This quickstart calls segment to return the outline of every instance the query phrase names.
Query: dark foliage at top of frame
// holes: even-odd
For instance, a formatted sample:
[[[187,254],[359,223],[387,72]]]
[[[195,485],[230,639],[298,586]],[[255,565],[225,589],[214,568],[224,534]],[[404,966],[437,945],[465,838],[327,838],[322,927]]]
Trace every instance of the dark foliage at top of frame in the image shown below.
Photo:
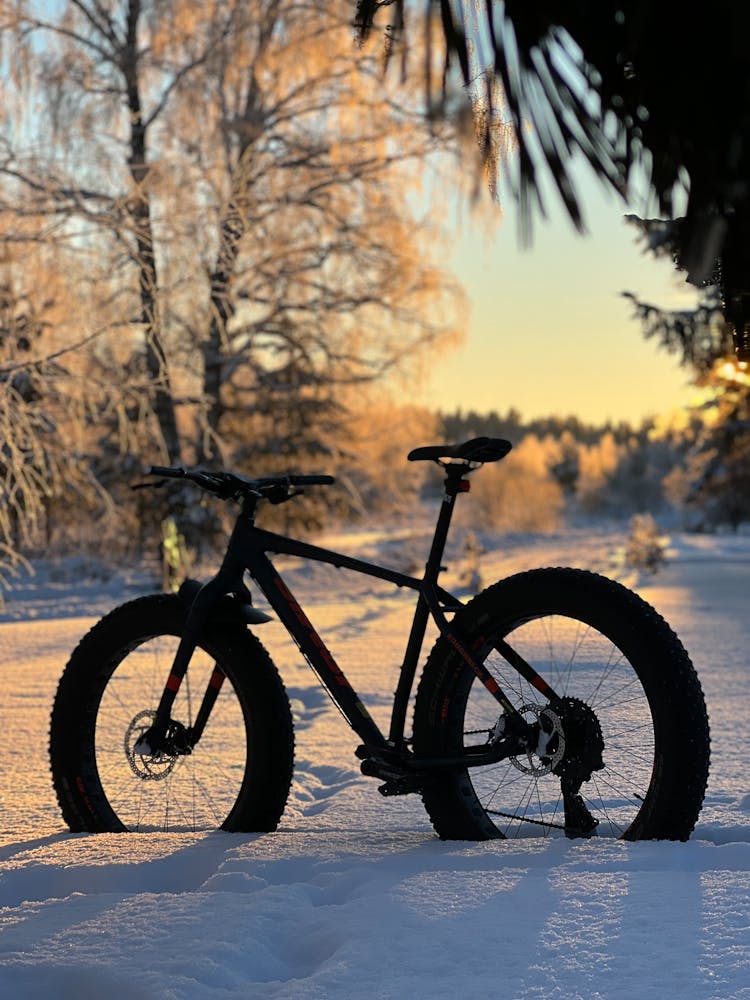
[[[535,211],[543,210],[540,192],[540,169],[547,166],[574,225],[582,226],[581,196],[570,170],[573,153],[580,153],[598,176],[625,194],[635,166],[645,167],[663,215],[671,215],[674,188],[679,184],[689,187],[687,210],[681,228],[680,264],[695,284],[706,284],[719,272],[721,306],[734,331],[736,349],[744,360],[750,357],[750,5],[722,0],[691,14],[676,0],[570,0],[566,5],[543,0],[423,0],[413,5],[401,0],[358,0],[354,22],[361,38],[379,27],[378,13],[387,7],[386,54],[420,30],[442,42],[446,69],[456,68],[468,85],[471,71],[470,53],[479,41],[489,61],[489,76],[503,85],[505,109],[515,127],[519,164],[516,195],[527,226]],[[569,71],[573,61],[590,89],[587,96]]]

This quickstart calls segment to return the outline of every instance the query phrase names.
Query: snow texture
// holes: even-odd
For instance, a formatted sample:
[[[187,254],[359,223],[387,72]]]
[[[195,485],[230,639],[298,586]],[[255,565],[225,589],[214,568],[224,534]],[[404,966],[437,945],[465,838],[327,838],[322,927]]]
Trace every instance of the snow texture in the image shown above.
[[[64,830],[51,789],[47,760],[48,714],[60,672],[74,644],[104,610],[138,592],[143,580],[57,582],[50,571],[22,582],[0,618],[0,680],[4,693],[0,750],[0,997],[120,1000],[223,1000],[227,998],[532,998],[750,1000],[750,743],[748,739],[750,538],[698,537],[673,540],[670,564],[640,590],[677,630],[695,662],[706,693],[712,728],[712,771],[704,809],[693,839],[686,844],[534,839],[473,844],[437,841],[417,796],[383,800],[372,780],[360,776],[352,751],[356,741],[276,623],[262,626],[262,638],[281,668],[294,708],[298,742],[294,789],[279,832],[268,835],[73,835]],[[380,724],[385,723],[409,613],[408,600],[366,579],[359,588],[328,569],[307,575],[297,568],[287,577]],[[601,562],[607,539],[595,534],[524,543],[516,538],[507,554],[488,550],[480,566],[485,581],[526,565]],[[367,551],[378,540],[349,538],[349,550]]]

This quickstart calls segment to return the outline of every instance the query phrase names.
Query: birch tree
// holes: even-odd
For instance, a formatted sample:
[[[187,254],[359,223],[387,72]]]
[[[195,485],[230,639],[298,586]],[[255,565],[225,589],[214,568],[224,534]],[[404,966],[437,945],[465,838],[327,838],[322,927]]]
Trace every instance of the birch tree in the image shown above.
[[[169,119],[172,155],[196,180],[187,187],[199,198],[189,207],[183,196],[180,213],[184,225],[192,219],[189,243],[200,254],[205,272],[207,316],[188,299],[179,321],[199,349],[202,362],[202,404],[198,455],[203,461],[224,456],[252,436],[256,452],[288,456],[321,448],[326,428],[340,429],[341,387],[369,381],[397,368],[403,372],[419,354],[436,348],[455,327],[456,290],[429,260],[428,241],[436,238],[436,227],[418,226],[414,217],[416,182],[426,158],[444,150],[448,130],[430,128],[416,102],[396,102],[373,85],[380,68],[374,55],[354,49],[345,5],[310,5],[281,0],[262,0],[221,9],[221,21],[210,33],[220,40],[207,60],[185,82],[183,100],[173,103]]]
[[[107,259],[108,267],[118,272],[133,298],[124,304],[140,334],[142,361],[150,383],[151,403],[166,457],[177,460],[180,450],[165,347],[153,213],[153,190],[150,140],[175,84],[173,68],[162,62],[144,34],[146,7],[138,0],[126,0],[122,3],[74,2],[57,5],[30,3],[14,4],[12,57],[17,111],[23,124],[14,137],[20,137],[21,147],[8,143],[3,173],[20,185],[25,214],[35,213],[73,241],[86,244]],[[31,101],[38,109],[31,117],[21,109]],[[30,128],[33,141],[24,142]]]
[[[78,366],[88,379],[87,415],[93,467],[102,480],[111,450],[147,461],[295,462],[306,456],[342,452],[340,440],[357,388],[392,372],[414,373],[417,359],[439,348],[460,326],[458,293],[429,259],[438,228],[422,228],[416,216],[427,204],[417,185],[423,166],[438,148],[445,154],[447,131],[437,132],[406,94],[395,98],[372,85],[379,68],[377,55],[353,46],[346,2],[325,6],[280,0],[195,4],[182,0],[70,0],[57,4],[20,0],[2,5],[7,72],[2,80],[10,114],[0,135],[0,202],[6,218],[34,223],[41,243],[66,264],[81,327],[69,339],[86,343]]]

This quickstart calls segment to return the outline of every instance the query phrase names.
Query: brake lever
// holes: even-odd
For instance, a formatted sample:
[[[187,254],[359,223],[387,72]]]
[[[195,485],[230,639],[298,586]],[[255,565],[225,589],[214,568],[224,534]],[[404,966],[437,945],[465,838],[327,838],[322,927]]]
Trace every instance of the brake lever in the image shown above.
[[[283,492],[280,491],[275,494],[267,494],[263,496],[273,505],[278,505],[301,495],[305,492],[301,490],[291,490],[288,488]]]

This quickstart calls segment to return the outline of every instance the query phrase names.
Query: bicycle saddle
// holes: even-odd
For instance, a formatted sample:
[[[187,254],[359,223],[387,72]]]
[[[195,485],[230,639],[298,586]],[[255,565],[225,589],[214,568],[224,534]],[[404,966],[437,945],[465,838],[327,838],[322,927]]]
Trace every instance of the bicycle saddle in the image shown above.
[[[508,440],[485,437],[479,437],[460,444],[449,445],[426,446],[413,449],[407,456],[409,461],[429,460],[436,461],[451,459],[471,463],[486,463],[500,460],[506,456],[512,448],[512,444]]]

